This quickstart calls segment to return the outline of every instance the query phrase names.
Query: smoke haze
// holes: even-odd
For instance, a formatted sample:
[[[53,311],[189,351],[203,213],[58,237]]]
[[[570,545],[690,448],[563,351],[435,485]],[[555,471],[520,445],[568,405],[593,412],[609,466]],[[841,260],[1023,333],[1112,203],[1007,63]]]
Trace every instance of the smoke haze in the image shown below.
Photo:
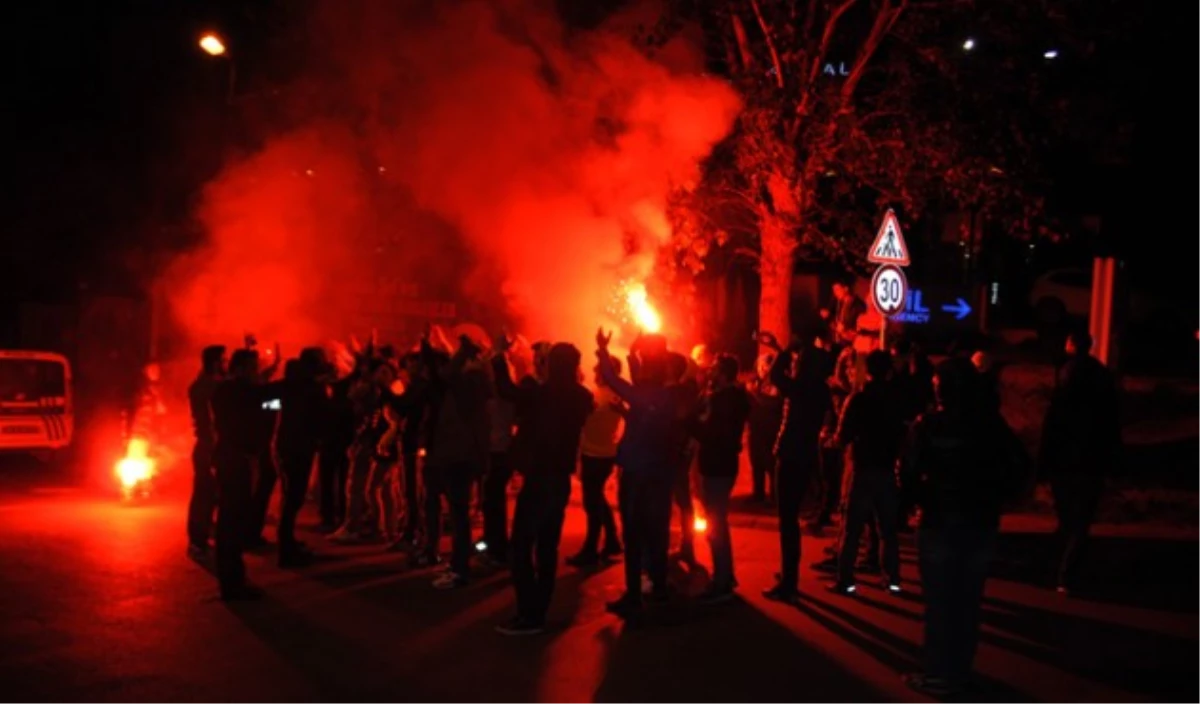
[[[670,188],[696,180],[699,163],[730,129],[740,107],[736,93],[722,81],[702,74],[703,60],[685,34],[650,59],[633,46],[626,16],[587,32],[566,28],[552,13],[511,2],[446,2],[427,7],[355,0],[318,3],[308,24],[314,74],[303,78],[336,95],[340,107],[266,141],[261,151],[231,164],[207,186],[199,216],[209,237],[206,246],[180,260],[167,276],[173,313],[191,343],[234,339],[253,329],[261,339],[300,344],[379,328],[384,338],[410,335],[431,301],[457,301],[456,319],[492,324],[491,315],[511,320],[527,337],[565,339],[584,345],[610,308],[618,281],[651,277],[657,252],[671,236],[664,209]]]

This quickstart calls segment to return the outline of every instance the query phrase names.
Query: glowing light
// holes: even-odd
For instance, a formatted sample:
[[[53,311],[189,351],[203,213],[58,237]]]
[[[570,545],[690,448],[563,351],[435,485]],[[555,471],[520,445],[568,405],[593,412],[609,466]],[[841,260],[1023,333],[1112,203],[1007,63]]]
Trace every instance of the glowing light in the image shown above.
[[[1043,55],[1045,59],[1053,59],[1058,57],[1058,51],[1054,49],[1046,50]]]
[[[211,56],[223,56],[226,52],[226,48],[222,40],[215,33],[205,33],[199,40],[199,45],[201,49]]]
[[[693,529],[695,533],[702,534],[706,532],[708,527],[708,523],[706,518],[697,514],[693,520]]]
[[[625,298],[634,322],[648,333],[657,333],[661,331],[662,324],[661,317],[653,305],[649,302],[647,292],[643,284],[634,284],[628,287]]]
[[[118,480],[126,491],[133,490],[153,476],[155,468],[155,461],[148,456],[148,442],[143,438],[134,437],[130,440],[124,457],[117,462],[115,469]]]
[[[968,38],[963,42],[962,48],[966,51],[970,51],[974,49],[976,44],[974,38]]]

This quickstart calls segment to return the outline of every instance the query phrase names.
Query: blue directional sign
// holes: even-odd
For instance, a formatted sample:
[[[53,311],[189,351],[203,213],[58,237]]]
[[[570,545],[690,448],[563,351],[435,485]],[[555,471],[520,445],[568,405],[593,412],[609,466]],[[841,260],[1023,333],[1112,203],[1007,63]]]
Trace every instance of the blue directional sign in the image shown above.
[[[942,305],[941,310],[954,314],[956,320],[961,320],[971,313],[972,308],[963,298],[958,297],[953,305]]]
[[[961,323],[973,312],[972,306],[961,295],[949,295],[937,296],[934,300],[927,299],[923,289],[911,288],[907,294],[905,307],[901,312],[888,318],[899,323],[922,325],[933,323]]]

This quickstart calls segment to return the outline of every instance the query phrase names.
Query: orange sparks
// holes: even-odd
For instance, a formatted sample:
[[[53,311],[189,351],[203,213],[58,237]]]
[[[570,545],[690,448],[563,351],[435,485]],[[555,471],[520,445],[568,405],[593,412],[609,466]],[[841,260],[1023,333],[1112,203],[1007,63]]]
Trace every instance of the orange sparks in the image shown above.
[[[626,301],[635,323],[648,333],[660,333],[662,326],[662,321],[658,312],[649,301],[646,289],[643,284],[631,284],[626,293]]]

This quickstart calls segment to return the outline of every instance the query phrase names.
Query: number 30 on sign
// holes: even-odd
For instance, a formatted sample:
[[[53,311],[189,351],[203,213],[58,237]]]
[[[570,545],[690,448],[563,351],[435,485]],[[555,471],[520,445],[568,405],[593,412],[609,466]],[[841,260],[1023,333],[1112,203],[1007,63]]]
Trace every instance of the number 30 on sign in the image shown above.
[[[902,270],[897,266],[890,264],[885,264],[878,268],[872,278],[871,285],[871,296],[874,307],[882,316],[892,316],[900,312],[904,309],[907,296],[907,280]]]

